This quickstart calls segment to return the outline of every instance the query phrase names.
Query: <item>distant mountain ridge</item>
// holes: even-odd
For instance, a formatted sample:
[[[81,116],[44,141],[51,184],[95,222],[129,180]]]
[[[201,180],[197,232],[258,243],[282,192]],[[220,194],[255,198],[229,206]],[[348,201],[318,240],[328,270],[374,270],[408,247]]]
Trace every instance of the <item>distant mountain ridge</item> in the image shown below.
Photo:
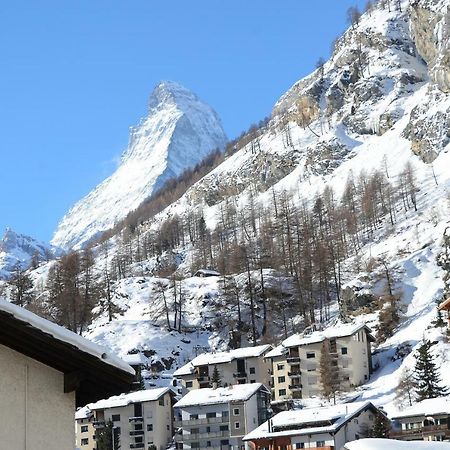
[[[53,244],[66,250],[79,248],[103,232],[111,228],[147,199],[169,179],[180,174],[186,169],[195,165],[214,149],[223,148],[227,140],[219,117],[213,109],[202,101],[192,92],[175,82],[163,81],[155,88],[150,98],[148,115],[140,121],[139,125],[131,128],[129,143],[117,171],[104,181],[72,208],[60,222],[52,240]]]

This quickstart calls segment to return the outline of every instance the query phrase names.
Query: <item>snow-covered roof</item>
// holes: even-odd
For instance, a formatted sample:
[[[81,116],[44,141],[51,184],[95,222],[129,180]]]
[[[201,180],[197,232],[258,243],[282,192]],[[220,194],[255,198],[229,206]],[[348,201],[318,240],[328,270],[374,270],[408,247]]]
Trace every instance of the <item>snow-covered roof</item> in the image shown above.
[[[421,416],[431,416],[439,414],[450,414],[450,396],[446,396],[444,397],[439,397],[420,401],[411,406],[406,408],[399,413],[394,415],[393,419],[398,419],[410,417]]]
[[[184,408],[185,407],[205,405],[220,404],[238,401],[243,401],[247,400],[255,394],[260,388],[267,390],[261,383],[252,383],[250,384],[244,384],[234,385],[227,387],[197,389],[191,391],[175,404],[174,407]]]
[[[40,317],[33,313],[25,309],[0,298],[0,310],[11,315],[16,319],[29,325],[49,335],[58,340],[74,346],[80,351],[96,357],[105,363],[113,366],[121,370],[134,375],[134,369],[121,359],[104,348],[96,344],[69,330]]]
[[[356,324],[340,324],[335,326],[329,327],[322,331],[315,331],[308,335],[300,334],[296,334],[289,337],[282,342],[283,347],[291,347],[304,345],[321,342],[326,339],[350,336],[365,328],[366,328],[370,334],[370,330],[365,323],[360,323]]]
[[[140,351],[139,353],[127,354],[122,357],[123,360],[128,364],[132,366],[144,365],[148,363],[148,358],[146,358]]]
[[[310,408],[280,412],[271,419],[272,431],[269,433],[269,425],[268,421],[264,423],[254,430],[245,436],[244,440],[255,440],[270,437],[311,434],[330,432],[335,431],[357,414],[369,408],[375,408],[371,402],[366,401],[322,407]]]
[[[280,345],[274,348],[266,354],[265,355],[266,358],[271,358],[285,355],[287,350],[286,349],[283,345]]]
[[[367,438],[346,443],[344,448],[348,450],[386,450],[387,448],[390,450],[405,450],[413,448],[415,449],[432,450],[441,450],[450,449],[450,444],[441,442],[423,441],[414,441],[413,443],[409,441],[404,441],[380,438]]]
[[[200,274],[208,276],[218,276],[222,275],[218,272],[214,270],[206,269],[200,269],[195,272],[194,276],[197,276],[197,274]]]
[[[119,396],[113,396],[107,399],[101,400],[95,403],[88,405],[90,410],[95,410],[119,407],[125,406],[134,403],[154,401],[158,400],[162,396],[172,390],[168,387],[163,388],[159,388],[136,391],[131,393],[118,395]]]
[[[252,347],[247,347],[231,350],[226,352],[208,353],[200,354],[191,361],[174,372],[174,377],[192,374],[194,371],[195,367],[206,365],[212,365],[224,363],[228,363],[236,359],[254,357],[258,357],[264,354],[273,347],[269,344]]]
[[[86,419],[90,417],[91,417],[92,413],[89,407],[87,406],[77,409],[76,413],[75,414],[75,419],[77,420]]]

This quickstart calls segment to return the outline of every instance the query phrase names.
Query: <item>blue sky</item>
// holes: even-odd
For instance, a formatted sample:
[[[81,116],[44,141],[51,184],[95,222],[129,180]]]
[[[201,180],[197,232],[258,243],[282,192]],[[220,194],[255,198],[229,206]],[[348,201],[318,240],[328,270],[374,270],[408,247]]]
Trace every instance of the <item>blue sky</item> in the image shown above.
[[[349,6],[363,3],[347,0],[245,0],[168,0],[164,1],[140,0],[26,0],[0,3],[0,165],[0,233],[7,226],[43,240],[49,240],[59,219],[77,201],[114,170],[117,159],[126,146],[129,128],[145,115],[148,96],[158,81],[166,79],[178,81],[195,92],[219,113],[230,138],[269,114],[276,99],[297,80],[311,71],[320,56],[328,57],[331,41],[346,28],[346,11]]]

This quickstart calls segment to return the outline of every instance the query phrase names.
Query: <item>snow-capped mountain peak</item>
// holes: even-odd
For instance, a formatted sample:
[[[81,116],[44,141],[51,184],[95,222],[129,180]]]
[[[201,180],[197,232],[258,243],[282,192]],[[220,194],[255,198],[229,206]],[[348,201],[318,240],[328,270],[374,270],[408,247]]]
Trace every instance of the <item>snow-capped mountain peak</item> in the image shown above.
[[[116,172],[103,182],[83,199],[77,203],[61,221],[55,233],[52,243],[65,249],[78,248],[108,229],[125,217],[162,186],[169,179],[180,174],[186,169],[195,165],[214,149],[223,147],[227,139],[220,120],[215,111],[182,85],[168,80],[157,85],[150,97],[148,115],[140,121],[139,125],[131,128],[129,144],[122,157],[121,163]]]
[[[20,234],[8,227],[0,241],[0,279],[9,277],[15,266],[19,264],[22,269],[27,269],[30,265],[33,259],[37,262],[45,261],[53,258],[61,254],[61,250],[39,241],[27,235]]]

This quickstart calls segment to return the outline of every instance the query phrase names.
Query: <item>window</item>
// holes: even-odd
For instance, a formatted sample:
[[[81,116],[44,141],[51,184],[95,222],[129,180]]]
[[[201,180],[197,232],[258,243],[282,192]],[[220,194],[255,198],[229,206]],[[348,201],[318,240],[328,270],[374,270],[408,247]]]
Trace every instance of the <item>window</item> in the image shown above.
[[[347,355],[348,353],[348,348],[346,347],[342,347],[341,350],[342,355]]]
[[[307,352],[306,355],[307,359],[310,359],[315,358],[315,352]]]
[[[296,443],[295,445],[295,449],[301,449],[305,448],[304,445],[304,443]]]
[[[206,444],[208,448],[211,447],[211,441],[207,441],[207,444]]]
[[[153,424],[147,424],[147,431],[152,432],[153,430]]]
[[[284,368],[284,364],[277,364],[277,370],[283,370]]]
[[[317,441],[316,444],[317,447],[324,447],[325,445],[325,441]]]
[[[229,440],[221,440],[220,443],[221,446],[228,446],[229,444]]]
[[[197,420],[198,418],[198,414],[190,414],[189,418],[191,419],[189,420]]]
[[[285,381],[285,376],[279,376],[278,379],[278,383],[284,383]]]
[[[143,441],[143,437],[141,436],[135,436],[135,442],[138,443],[142,443]]]
[[[241,428],[240,427],[240,422],[235,422],[234,424],[234,428],[237,429]]]
[[[88,426],[81,426],[81,433],[89,432],[88,431]]]
[[[111,416],[111,420],[114,422],[116,422],[120,421],[120,414],[114,414]]]
[[[159,400],[159,404],[160,406],[164,406],[164,397],[161,397]]]
[[[250,367],[249,369],[249,373],[251,374],[255,374],[255,368],[254,367]]]
[[[286,394],[286,389],[280,389],[279,392],[279,396],[285,396]]]
[[[256,380],[250,380],[250,383],[256,383]]]
[[[222,413],[222,417],[229,417],[229,411],[223,411]]]
[[[193,382],[191,381],[186,381],[186,388],[192,388],[193,386]]]
[[[88,445],[89,443],[89,439],[87,438],[83,438],[82,440],[81,438],[81,443],[82,447],[84,445]]]
[[[233,415],[236,416],[240,415],[240,411],[239,408],[234,408],[233,411]]]
[[[216,413],[214,412],[209,412],[206,414],[206,418],[214,418],[216,417]]]
[[[143,430],[143,424],[141,423],[137,423],[134,425],[134,429],[137,430]]]
[[[211,432],[211,427],[209,426],[206,427],[206,432],[209,433]]]
[[[220,427],[220,431],[227,431],[229,430],[228,425],[221,425]]]

